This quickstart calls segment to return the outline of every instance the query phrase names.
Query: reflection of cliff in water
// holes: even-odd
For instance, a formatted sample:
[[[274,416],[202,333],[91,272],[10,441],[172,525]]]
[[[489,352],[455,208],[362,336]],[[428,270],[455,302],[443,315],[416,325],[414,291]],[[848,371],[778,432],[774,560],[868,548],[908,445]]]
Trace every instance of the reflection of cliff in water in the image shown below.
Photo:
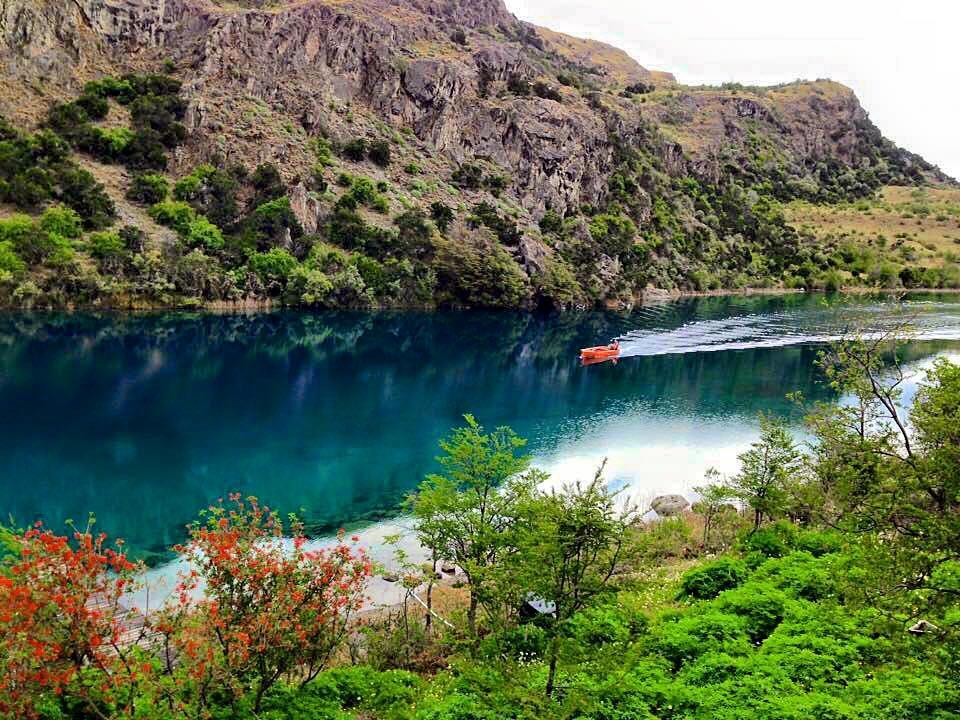
[[[509,424],[530,438],[533,452],[547,452],[571,433],[590,433],[590,419],[600,414],[635,418],[638,444],[652,418],[678,415],[749,422],[759,410],[790,412],[784,393],[801,389],[810,400],[829,397],[813,366],[817,350],[812,346],[628,358],[616,366],[579,368],[576,349],[593,341],[613,337],[643,322],[684,323],[692,308],[672,308],[651,319],[628,314],[592,314],[545,317],[503,313],[371,314],[354,313],[229,315],[63,316],[0,316],[0,514],[28,523],[40,515],[55,523],[97,512],[103,530],[126,537],[137,548],[161,549],[178,540],[198,508],[231,490],[257,494],[284,511],[302,509],[314,528],[390,511],[430,468],[437,440],[468,411],[487,425]],[[727,312],[729,305],[692,305],[698,315]],[[942,346],[926,342],[912,350],[917,357],[930,355]]]

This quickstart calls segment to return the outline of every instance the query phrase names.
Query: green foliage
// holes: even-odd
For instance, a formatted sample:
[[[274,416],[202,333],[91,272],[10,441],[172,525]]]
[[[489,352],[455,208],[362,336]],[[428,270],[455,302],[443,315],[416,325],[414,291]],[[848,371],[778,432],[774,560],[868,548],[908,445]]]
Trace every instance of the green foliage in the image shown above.
[[[470,594],[468,621],[472,636],[476,637],[478,606],[486,607],[489,617],[496,617],[505,597],[497,591],[493,572],[511,546],[511,534],[516,529],[524,505],[541,478],[539,474],[525,472],[529,466],[529,457],[520,453],[526,442],[505,426],[487,434],[472,416],[465,415],[466,425],[454,431],[450,437],[439,442],[444,454],[438,458],[443,473],[428,476],[409,500],[409,507],[416,522],[418,540],[437,557],[448,558],[456,563],[466,575]]]
[[[455,218],[455,214],[451,208],[441,201],[435,201],[431,206],[431,217],[440,232],[446,234],[449,227]]]
[[[468,232],[461,229],[457,232],[451,232],[447,238],[438,239],[434,265],[438,279],[438,288],[441,292],[441,301],[456,305],[487,307],[518,307],[524,303],[529,293],[525,275],[509,253],[493,238],[482,232]]]
[[[342,149],[342,154],[347,158],[355,162],[362,162],[366,159],[368,151],[368,144],[366,140],[362,138],[357,138],[347,143]]]
[[[154,173],[138,173],[133,178],[130,189],[126,192],[126,197],[131,200],[146,205],[152,205],[164,202],[169,197],[170,187],[168,180],[161,175]]]
[[[273,248],[265,253],[254,253],[249,260],[250,269],[259,276],[264,283],[277,283],[281,285],[285,285],[293,272],[299,265],[298,261],[285,250],[278,248]]]
[[[217,251],[223,249],[225,243],[223,235],[219,228],[203,216],[197,216],[189,222],[186,231],[182,236],[187,245],[192,248],[201,248],[210,251]]]
[[[681,584],[680,596],[695,599],[711,599],[717,597],[721,592],[735,588],[742,584],[748,575],[746,567],[743,562],[727,557],[723,557],[712,562],[704,564],[690,571],[684,575]]]
[[[8,240],[2,240],[0,243],[0,278],[6,277],[13,278],[17,278],[23,274],[26,269],[26,265],[17,253],[13,244]]]
[[[40,228],[47,233],[56,233],[66,238],[77,239],[82,235],[82,220],[75,210],[61,206],[53,206],[46,209],[40,219]]]
[[[390,143],[384,140],[378,140],[370,143],[368,154],[370,160],[375,164],[383,168],[388,168],[392,161],[392,156]]]
[[[166,201],[156,204],[150,208],[150,215],[157,223],[171,228],[184,237],[189,231],[190,224],[196,219],[196,213],[191,206],[184,202],[172,201]]]

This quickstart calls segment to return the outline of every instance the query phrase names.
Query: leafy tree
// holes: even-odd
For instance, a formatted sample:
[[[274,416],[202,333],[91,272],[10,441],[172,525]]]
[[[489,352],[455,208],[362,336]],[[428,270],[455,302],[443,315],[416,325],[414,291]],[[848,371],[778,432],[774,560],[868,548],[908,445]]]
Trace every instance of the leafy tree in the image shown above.
[[[537,472],[528,472],[529,457],[520,453],[526,442],[505,426],[487,434],[472,415],[465,415],[466,425],[456,430],[439,444],[444,454],[438,458],[443,473],[428,476],[408,502],[416,523],[418,539],[437,557],[454,561],[466,575],[470,596],[467,618],[470,635],[477,637],[477,610],[482,604],[492,610],[498,602],[494,579],[494,569],[514,547],[513,533],[521,516],[520,512],[540,478]]]
[[[63,203],[77,212],[83,218],[85,229],[96,230],[108,227],[116,219],[116,207],[102,185],[87,171],[71,165],[62,169],[56,178],[59,185],[59,198]]]
[[[306,682],[314,680],[344,641],[352,614],[362,607],[364,585],[371,572],[371,564],[363,552],[341,542],[329,550],[308,550],[302,524],[294,517],[286,529],[278,516],[253,498],[242,499],[234,494],[227,505],[215,505],[191,528],[189,541],[177,549],[197,570],[183,575],[178,589],[180,601],[161,624],[170,642],[177,648],[178,665],[195,681],[196,702],[203,711],[220,692],[232,706],[250,693],[254,713],[259,713],[266,693],[285,675]],[[203,582],[203,598],[190,601],[189,596]],[[281,540],[287,532],[294,539],[288,544]]]
[[[526,276],[511,255],[500,245],[488,230],[470,230],[462,226],[454,226],[445,238],[437,238],[434,266],[436,271],[441,301],[449,304],[484,307],[517,307],[522,305],[528,296],[529,290]]]
[[[15,278],[20,276],[26,271],[26,265],[17,253],[12,242],[5,240],[0,241],[0,278],[6,277],[11,278]]]
[[[105,272],[115,272],[121,268],[126,257],[127,251],[123,240],[116,232],[97,232],[91,234],[88,240],[90,254],[99,262],[101,269]]]
[[[74,210],[61,206],[54,206],[46,209],[40,219],[40,228],[47,233],[56,233],[66,238],[77,239],[82,235],[82,221],[80,217]]]
[[[526,507],[519,537],[514,578],[526,591],[550,603],[554,609],[549,621],[548,671],[545,691],[548,697],[553,695],[560,652],[560,634],[575,614],[593,605],[612,590],[611,583],[619,563],[623,560],[628,530],[636,514],[633,508],[618,509],[616,498],[606,490],[601,467],[591,483],[570,485],[559,491],[538,495]]]
[[[275,283],[282,287],[286,285],[289,278],[299,264],[295,258],[286,250],[279,248],[274,248],[265,253],[256,253],[251,256],[249,262],[251,270],[259,276],[264,283]]]
[[[760,415],[760,439],[751,445],[750,449],[737,457],[741,465],[739,473],[728,480],[725,488],[730,496],[740,501],[752,511],[754,518],[754,530],[759,529],[764,519],[773,519],[786,512],[790,503],[792,486],[798,482],[797,476],[801,466],[801,456],[787,426],[783,420],[764,415]]]
[[[428,223],[426,215],[422,211],[414,209],[406,212],[394,218],[394,223],[398,230],[396,249],[398,254],[402,257],[421,259],[430,253],[433,247],[432,240],[432,229]]]

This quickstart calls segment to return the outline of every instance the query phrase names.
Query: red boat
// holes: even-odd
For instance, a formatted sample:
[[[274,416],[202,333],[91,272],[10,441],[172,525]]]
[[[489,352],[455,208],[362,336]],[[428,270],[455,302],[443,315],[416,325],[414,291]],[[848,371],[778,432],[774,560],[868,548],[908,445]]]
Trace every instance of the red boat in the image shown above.
[[[605,346],[600,346],[589,348],[581,349],[580,353],[580,357],[584,362],[595,361],[602,361],[617,358],[620,354],[620,346],[619,341],[615,341],[610,344]]]

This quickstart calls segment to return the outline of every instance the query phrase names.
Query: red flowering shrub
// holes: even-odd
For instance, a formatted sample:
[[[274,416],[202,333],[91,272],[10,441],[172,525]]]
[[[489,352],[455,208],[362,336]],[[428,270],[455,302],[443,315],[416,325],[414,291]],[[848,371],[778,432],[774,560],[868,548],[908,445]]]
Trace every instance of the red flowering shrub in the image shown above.
[[[90,713],[99,714],[96,705],[113,704],[113,716],[132,711],[125,703],[133,701],[131,693],[121,692],[146,669],[130,662],[129,647],[124,647],[130,616],[120,606],[120,598],[130,590],[135,566],[128,561],[119,542],[116,549],[105,547],[106,536],[77,531],[71,538],[56,535],[38,524],[29,531],[14,535],[13,544],[18,551],[0,570],[0,716],[27,719],[37,717],[41,703],[68,692],[77,694],[76,702],[89,704]],[[83,683],[77,680],[83,670]]]
[[[292,517],[287,538],[278,516],[252,498],[243,499],[234,494],[228,506],[221,503],[208,509],[204,520],[191,527],[189,542],[175,549],[191,561],[193,570],[182,577],[178,589],[176,607],[169,610],[159,627],[167,635],[176,663],[182,694],[202,709],[212,701],[235,703],[249,697],[256,712],[265,693],[281,678],[310,681],[321,671],[344,638],[351,614],[362,606],[364,585],[371,573],[371,564],[362,550],[355,550],[341,542],[330,550],[306,550],[302,524]],[[202,600],[192,597],[202,589]]]

